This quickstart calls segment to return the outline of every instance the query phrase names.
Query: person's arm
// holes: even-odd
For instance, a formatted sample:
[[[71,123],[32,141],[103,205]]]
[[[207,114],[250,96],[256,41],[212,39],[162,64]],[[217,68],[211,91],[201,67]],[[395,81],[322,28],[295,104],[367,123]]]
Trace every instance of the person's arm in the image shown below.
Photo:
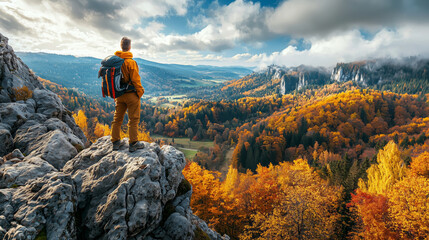
[[[140,99],[144,93],[144,89],[142,86],[141,82],[141,78],[139,74],[139,69],[137,64],[134,60],[134,63],[130,66],[132,66],[130,70],[130,78],[134,87],[136,88],[137,94]]]

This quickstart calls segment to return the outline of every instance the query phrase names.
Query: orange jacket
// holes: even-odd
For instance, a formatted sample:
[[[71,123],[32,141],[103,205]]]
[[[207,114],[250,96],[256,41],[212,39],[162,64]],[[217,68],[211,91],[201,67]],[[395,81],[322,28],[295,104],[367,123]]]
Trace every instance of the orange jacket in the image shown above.
[[[133,85],[136,89],[137,93],[140,99],[144,93],[144,88],[142,87],[141,80],[139,73],[139,69],[137,63],[132,59],[134,55],[130,52],[117,51],[116,50],[115,55],[121,58],[125,59],[124,63],[121,68],[121,69],[125,82],[129,82],[130,78],[131,80]]]

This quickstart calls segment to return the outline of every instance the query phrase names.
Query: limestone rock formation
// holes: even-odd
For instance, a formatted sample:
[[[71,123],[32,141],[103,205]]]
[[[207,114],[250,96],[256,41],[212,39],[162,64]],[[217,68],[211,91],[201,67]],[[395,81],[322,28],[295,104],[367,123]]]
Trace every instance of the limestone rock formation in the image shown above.
[[[185,159],[183,153],[170,146],[159,146],[153,143],[145,143],[145,148],[132,153],[128,152],[128,139],[122,139],[122,145],[118,151],[113,151],[109,137],[103,137],[89,147],[85,137],[57,96],[44,88],[23,62],[14,54],[5,37],[0,34],[0,202],[0,239],[36,239],[45,237],[50,240],[67,239],[128,239],[132,240],[145,239],[229,239],[229,236],[221,236],[209,228],[206,223],[193,214],[190,205],[192,187],[184,178],[182,171],[185,166]],[[27,86],[32,92],[32,98],[16,101],[13,89]]]
[[[269,65],[266,69],[262,70],[263,74],[259,73],[253,74],[255,78],[267,79],[272,82],[280,80],[280,84],[278,85],[280,94],[283,95],[295,90],[300,90],[309,85],[321,85],[326,84],[329,80],[330,76],[326,68],[320,67],[313,67],[309,66],[301,65],[297,67],[282,67],[275,65]],[[267,85],[267,80],[262,83]],[[260,76],[264,76],[261,78]]]
[[[46,174],[42,177],[31,179],[25,185],[20,187],[0,189],[0,238],[5,239],[35,239],[42,231],[46,231],[48,239],[76,239],[75,221],[76,195],[74,184],[70,176],[60,172],[54,172]]]
[[[66,134],[67,141],[77,149],[82,149],[87,141],[83,133],[72,119],[71,112],[67,111],[56,94],[44,88],[38,79],[31,71],[15,54],[11,46],[8,45],[8,39],[0,34],[0,139],[4,139],[8,143],[4,146],[0,147],[0,154],[1,156],[18,147],[22,152],[28,154],[27,150],[28,145],[39,140],[38,137],[58,128]],[[32,94],[32,98],[16,101],[15,91],[26,86]],[[13,144],[10,143],[10,136],[14,139]],[[50,128],[44,128],[50,125]]]

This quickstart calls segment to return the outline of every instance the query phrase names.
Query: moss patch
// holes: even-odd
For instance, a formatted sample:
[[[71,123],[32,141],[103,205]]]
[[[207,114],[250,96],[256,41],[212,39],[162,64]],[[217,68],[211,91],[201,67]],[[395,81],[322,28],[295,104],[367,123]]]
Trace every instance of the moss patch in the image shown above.
[[[78,152],[81,152],[84,148],[79,144],[75,144],[73,145]]]
[[[201,228],[197,226],[195,230],[194,231],[194,238],[192,239],[197,240],[210,240],[210,238]]]
[[[183,178],[183,179],[179,185],[178,188],[176,197],[179,196],[180,196],[186,193],[191,190],[191,185],[187,179],[185,178]]]
[[[41,232],[38,232],[40,233],[36,236],[35,240],[47,240],[47,237],[46,228],[43,228]]]
[[[171,200],[169,201],[168,201],[164,207],[162,214],[162,216],[161,225],[165,225],[164,224],[170,215],[174,213],[175,211],[175,207],[173,205],[173,201]]]

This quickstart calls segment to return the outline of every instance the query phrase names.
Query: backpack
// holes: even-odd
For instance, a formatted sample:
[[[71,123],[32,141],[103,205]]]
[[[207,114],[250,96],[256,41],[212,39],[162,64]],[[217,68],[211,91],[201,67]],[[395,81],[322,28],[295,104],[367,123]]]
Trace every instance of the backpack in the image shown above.
[[[122,79],[123,79],[122,73],[121,71],[121,67],[125,60],[115,55],[110,55],[101,61],[101,65],[100,69],[98,73],[98,78],[102,77],[102,91],[103,97],[109,96],[114,99],[120,96],[129,91],[135,90],[135,87],[132,85],[131,80],[127,83],[123,83]]]

